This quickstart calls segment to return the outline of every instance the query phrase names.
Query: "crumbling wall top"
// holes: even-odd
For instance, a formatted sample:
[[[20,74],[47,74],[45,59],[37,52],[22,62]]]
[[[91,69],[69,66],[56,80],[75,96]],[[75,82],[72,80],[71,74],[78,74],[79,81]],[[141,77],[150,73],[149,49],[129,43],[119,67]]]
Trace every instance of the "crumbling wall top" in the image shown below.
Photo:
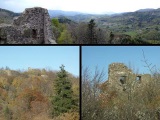
[[[122,63],[113,63],[109,65],[109,76],[112,75],[113,76],[114,75],[121,74],[125,74],[132,73],[132,70],[127,67],[127,66]]]

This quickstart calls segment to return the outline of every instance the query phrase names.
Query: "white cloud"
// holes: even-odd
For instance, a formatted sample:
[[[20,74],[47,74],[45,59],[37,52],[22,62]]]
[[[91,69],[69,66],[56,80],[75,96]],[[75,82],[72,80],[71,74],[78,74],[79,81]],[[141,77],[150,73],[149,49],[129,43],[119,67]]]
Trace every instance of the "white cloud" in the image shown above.
[[[160,7],[160,0],[0,0],[0,7],[3,8],[11,10],[16,12],[20,12],[24,11],[25,8],[38,6],[43,7],[49,9],[58,9],[70,11],[74,11],[89,12],[100,13],[109,11],[116,12],[121,12],[134,11],[138,9],[149,8],[156,8]]]

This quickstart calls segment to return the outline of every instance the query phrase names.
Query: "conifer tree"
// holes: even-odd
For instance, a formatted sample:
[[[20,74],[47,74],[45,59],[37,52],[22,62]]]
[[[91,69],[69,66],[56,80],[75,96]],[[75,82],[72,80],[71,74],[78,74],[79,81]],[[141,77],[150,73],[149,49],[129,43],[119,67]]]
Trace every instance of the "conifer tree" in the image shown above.
[[[114,35],[111,31],[110,36],[109,44],[112,44],[114,37]]]
[[[95,25],[94,19],[91,19],[88,25],[88,40],[89,44],[97,44],[97,40],[96,36],[95,27],[96,23]]]
[[[60,72],[57,73],[57,79],[56,79],[54,84],[55,96],[54,95],[52,101],[53,109],[52,114],[53,118],[55,116],[61,115],[59,114],[67,112],[74,106],[73,93],[71,86],[72,87],[70,80],[69,81],[67,73],[64,68],[66,66],[62,65],[60,68]]]

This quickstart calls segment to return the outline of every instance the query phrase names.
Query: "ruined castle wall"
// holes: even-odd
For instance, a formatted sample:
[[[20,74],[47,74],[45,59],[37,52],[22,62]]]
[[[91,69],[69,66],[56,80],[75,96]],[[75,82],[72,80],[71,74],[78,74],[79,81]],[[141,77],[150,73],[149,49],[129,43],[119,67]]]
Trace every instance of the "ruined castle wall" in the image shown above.
[[[23,39],[22,38],[21,31],[10,25],[8,25],[2,26],[4,25],[0,26],[0,40],[1,44],[6,44],[4,43],[8,44],[12,43],[13,44],[19,43],[19,40]],[[22,40],[21,43],[23,43]],[[15,39],[14,41],[12,40]]]
[[[4,31],[5,35],[6,34],[5,38],[6,42],[4,43],[11,44],[48,44],[56,44],[55,40],[51,27],[51,22],[47,9],[42,8],[38,7],[34,7],[36,8],[29,8],[25,9],[25,10],[22,14],[22,15],[14,19],[13,23],[14,24],[9,27],[7,26],[0,26],[0,31]],[[5,41],[4,40],[4,37],[2,38],[0,33],[0,41]],[[2,43],[4,42],[0,42]]]
[[[13,26],[0,26],[0,43],[3,44],[40,44],[37,40],[31,39],[31,32],[33,32],[29,29],[25,29],[24,31],[22,31],[18,28]]]
[[[29,23],[31,24],[29,25],[34,25],[29,27],[33,28],[38,28],[36,29],[41,28],[43,28],[43,23],[44,15],[43,17],[44,13],[44,9],[38,8],[29,8],[25,9],[25,10],[22,14],[21,16],[14,20],[13,25],[17,26],[21,26],[26,24]]]
[[[22,15],[23,16],[21,16],[14,20],[13,25],[18,27],[22,32],[22,34],[26,34],[25,33],[27,30],[30,35],[30,36],[27,37],[32,38],[30,39],[34,40],[38,43],[36,44],[40,44],[43,43],[44,39],[44,11],[46,10],[39,8],[27,8],[29,9],[25,9],[25,10]]]
[[[142,77],[141,83],[143,84],[147,84],[151,79],[151,75],[149,74],[143,74]]]
[[[140,88],[144,85],[148,84],[151,79],[151,75],[149,74],[137,74],[133,73],[131,69],[130,69],[122,63],[113,63],[109,65],[108,80],[107,82],[110,87],[114,87],[115,88],[119,91],[125,90],[126,89],[126,85],[133,85],[134,83],[135,87],[140,87]]]
[[[118,84],[120,84],[120,79],[121,77],[125,77],[126,80],[127,78],[129,75],[130,74],[132,74],[132,71],[131,70],[126,67],[128,66],[126,66],[122,63],[112,63],[114,64],[110,64],[109,67],[108,79],[109,83],[113,85]]]
[[[54,40],[55,40],[55,37],[54,37],[52,32],[51,21],[47,10],[45,10],[45,11],[44,15],[45,13],[44,18],[44,24],[45,22],[44,27],[44,33],[46,33],[44,36],[45,43],[48,44],[49,42],[53,44],[56,44]]]

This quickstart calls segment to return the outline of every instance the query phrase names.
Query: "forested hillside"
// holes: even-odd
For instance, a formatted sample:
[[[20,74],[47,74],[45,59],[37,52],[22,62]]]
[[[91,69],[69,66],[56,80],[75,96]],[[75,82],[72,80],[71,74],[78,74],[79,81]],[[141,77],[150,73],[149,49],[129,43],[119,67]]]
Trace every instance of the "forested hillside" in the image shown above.
[[[15,13],[11,11],[3,9],[0,8],[0,23],[11,23],[12,21],[15,16],[19,16],[21,14],[19,13]]]
[[[56,38],[56,42],[59,44],[159,44],[160,42],[160,9],[141,9],[143,10],[138,10],[134,12],[123,13],[119,14],[108,15],[82,14],[80,14],[72,12],[65,12],[65,14],[59,14],[60,16],[56,15],[54,19],[51,11],[50,15],[52,20],[52,26],[54,35]],[[16,16],[20,14],[16,13],[7,10],[1,9],[0,9],[0,23],[11,23],[13,19]]]
[[[118,15],[116,15],[108,17],[104,17],[100,18],[97,20],[99,25],[115,33],[121,33],[129,35],[134,38],[136,38],[140,39],[144,41],[155,40],[150,43],[153,43],[157,41],[158,43],[160,39],[160,29],[159,31],[160,25],[160,9],[154,9],[148,10],[148,9],[146,10],[142,10],[134,12],[126,13]]]
[[[61,39],[62,43],[67,44],[65,43],[78,44],[155,44],[160,43],[160,13],[160,9],[144,9],[146,10],[141,10],[134,12],[110,15],[93,15],[87,14],[89,15],[84,15],[66,16],[66,20],[68,17],[68,20],[76,21],[71,23],[65,22],[62,23],[60,19],[58,18],[57,18],[59,22],[65,26],[65,31],[61,30],[63,29],[58,30],[62,37],[60,38],[56,36],[58,38],[56,39]],[[76,23],[74,22],[78,23],[73,25],[72,23]],[[54,22],[53,25],[54,27]]]
[[[79,118],[79,78],[65,71],[64,66],[60,66],[60,71],[56,71],[43,69],[32,69],[30,68],[26,71],[20,71],[10,70],[7,66],[5,69],[3,68],[0,69],[0,120],[78,120]]]
[[[56,38],[58,44],[150,44],[150,42],[137,38],[131,37],[130,35],[123,33],[116,32],[112,32],[110,29],[106,29],[100,26],[96,23],[94,19],[92,19],[88,22],[84,22],[76,23],[66,18],[64,18],[68,21],[62,22],[61,23],[58,21],[62,21],[58,18],[53,18],[52,21],[52,25],[54,34]]]

